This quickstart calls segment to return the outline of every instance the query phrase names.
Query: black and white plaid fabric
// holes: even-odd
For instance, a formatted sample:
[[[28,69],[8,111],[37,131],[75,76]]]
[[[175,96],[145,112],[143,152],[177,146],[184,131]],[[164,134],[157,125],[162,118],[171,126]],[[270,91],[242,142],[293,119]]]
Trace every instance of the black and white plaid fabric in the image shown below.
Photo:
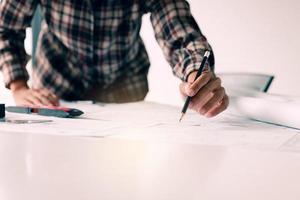
[[[37,62],[33,72],[34,88],[47,88],[63,99],[80,99],[90,89],[96,87],[106,89],[124,76],[128,77],[124,86],[131,90],[130,94],[146,92],[147,75],[150,64],[143,42],[139,35],[142,17],[146,13],[151,13],[151,18],[156,38],[173,70],[175,75],[184,80],[190,72],[198,69],[205,49],[211,49],[206,39],[202,34],[191,14],[189,4],[184,0],[47,0],[2,0],[0,4],[0,67],[3,72],[6,86],[16,79],[28,79],[28,74],[25,67],[28,58],[24,49],[25,28],[29,26],[36,7],[40,5],[44,18],[37,48]],[[214,66],[214,60],[210,59],[210,65]]]

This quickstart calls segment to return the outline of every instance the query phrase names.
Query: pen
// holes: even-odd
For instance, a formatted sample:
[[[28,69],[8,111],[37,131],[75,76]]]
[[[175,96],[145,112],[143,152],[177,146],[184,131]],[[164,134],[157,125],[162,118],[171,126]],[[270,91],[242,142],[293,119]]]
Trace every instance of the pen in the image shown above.
[[[55,117],[68,118],[75,117],[79,116],[83,114],[83,112],[77,109],[70,108],[56,107],[28,107],[12,106],[8,106],[7,108],[6,106],[6,111],[9,112],[19,113],[28,114],[36,114],[46,116],[51,116]]]
[[[207,50],[204,55],[204,57],[202,61],[199,69],[198,70],[194,81],[196,81],[196,80],[202,73],[204,69],[206,63],[210,55],[210,51]],[[182,114],[180,119],[179,122],[181,122],[188,108],[190,102],[192,98],[193,97],[188,96],[186,100],[182,110]]]

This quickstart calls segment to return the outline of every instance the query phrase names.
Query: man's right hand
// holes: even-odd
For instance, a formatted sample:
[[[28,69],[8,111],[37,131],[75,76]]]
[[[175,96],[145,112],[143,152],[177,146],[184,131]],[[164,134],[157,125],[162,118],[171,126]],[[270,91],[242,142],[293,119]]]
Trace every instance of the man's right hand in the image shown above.
[[[27,84],[24,80],[18,80],[16,81],[15,81],[10,84],[10,88],[12,92],[16,105],[21,106],[57,106],[59,105],[59,101],[58,97],[46,89],[30,89]]]

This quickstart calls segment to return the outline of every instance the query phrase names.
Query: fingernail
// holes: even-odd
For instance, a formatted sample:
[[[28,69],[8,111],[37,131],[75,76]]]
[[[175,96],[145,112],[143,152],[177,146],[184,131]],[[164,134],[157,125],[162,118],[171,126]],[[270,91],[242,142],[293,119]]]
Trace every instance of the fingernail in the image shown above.
[[[204,109],[200,109],[199,113],[200,111],[200,114],[204,115],[206,112],[206,110]]]
[[[212,117],[212,114],[211,113],[207,113],[205,116],[205,117],[210,118]]]

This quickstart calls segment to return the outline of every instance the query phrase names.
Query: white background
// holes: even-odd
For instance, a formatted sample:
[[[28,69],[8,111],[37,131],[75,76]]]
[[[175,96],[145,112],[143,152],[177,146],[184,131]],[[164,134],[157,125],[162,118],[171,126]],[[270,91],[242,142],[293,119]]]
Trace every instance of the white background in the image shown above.
[[[242,72],[265,73],[275,75],[276,78],[273,83],[270,92],[294,95],[300,95],[299,85],[300,61],[300,1],[294,0],[225,0],[190,0],[192,11],[202,31],[207,37],[214,49],[216,58],[216,72]],[[148,96],[149,99],[177,104],[181,103],[178,93],[178,81],[173,78],[167,64],[163,61],[161,53],[153,39],[151,27],[148,22],[149,21],[146,16],[142,34],[147,45],[153,66],[152,66],[149,77],[150,79],[151,91]]]
[[[269,92],[295,95],[300,95],[298,74],[300,71],[300,1],[294,0],[226,0],[211,0],[207,1],[201,0],[190,0],[192,11],[202,31],[207,37],[214,49],[216,58],[216,68],[217,72],[242,72],[265,73],[275,75],[276,78]],[[178,91],[178,87],[179,81],[173,76],[170,68],[164,59],[160,49],[157,45],[154,36],[152,28],[149,22],[149,16],[145,16],[141,35],[145,41],[150,57],[152,64],[149,75],[150,87],[150,91],[147,99],[167,103],[181,105],[182,103]],[[0,97],[4,96],[3,89],[0,89]]]

